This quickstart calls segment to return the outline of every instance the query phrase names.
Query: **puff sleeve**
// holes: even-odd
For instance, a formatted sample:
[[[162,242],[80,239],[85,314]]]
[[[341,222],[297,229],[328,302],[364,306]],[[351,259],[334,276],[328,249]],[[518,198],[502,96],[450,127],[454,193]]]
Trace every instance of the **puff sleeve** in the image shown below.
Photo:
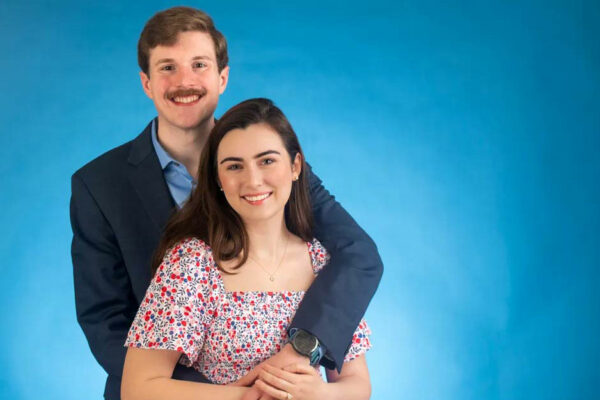
[[[168,251],[154,276],[128,333],[125,346],[138,348],[174,350],[184,354],[180,362],[191,367],[197,360],[205,340],[207,329],[213,319],[215,300],[212,294],[214,289],[209,278],[209,272],[213,261],[205,243],[197,239],[187,239],[173,247]]]
[[[371,348],[371,343],[369,337],[371,335],[371,331],[364,319],[362,319],[358,327],[354,333],[352,338],[352,342],[347,352],[344,357],[344,362],[348,362],[361,355]]]
[[[371,343],[369,338],[371,334],[371,331],[363,317],[360,322],[353,335],[351,343],[344,356],[343,362],[348,362],[365,353],[371,348]],[[316,275],[330,262],[330,255],[320,242],[315,238],[309,245],[309,254],[310,254],[313,266],[313,271]]]

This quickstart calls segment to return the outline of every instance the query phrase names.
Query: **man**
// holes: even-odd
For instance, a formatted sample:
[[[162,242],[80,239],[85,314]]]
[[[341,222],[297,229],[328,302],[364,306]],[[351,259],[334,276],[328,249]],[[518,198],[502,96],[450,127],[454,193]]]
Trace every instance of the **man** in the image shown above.
[[[121,374],[126,350],[123,346],[127,332],[150,281],[150,260],[169,215],[183,204],[194,186],[201,150],[214,124],[214,113],[220,96],[227,86],[229,70],[226,41],[207,14],[192,8],[176,7],[158,13],[147,22],[138,42],[138,58],[142,86],[147,96],[153,100],[158,115],[137,138],[102,155],[77,171],[72,178],[71,221],[74,234],[72,248],[77,316],[94,355],[108,374],[104,398],[119,399]],[[377,286],[382,273],[382,264],[372,241],[323,187],[317,177],[311,173],[311,199],[315,216],[315,234],[331,254],[331,263],[320,274],[308,291],[290,327],[290,342],[268,362],[281,367],[300,360],[340,369],[353,333]],[[200,380],[200,374],[179,364],[173,376],[179,379]],[[242,383],[251,384],[252,373]]]

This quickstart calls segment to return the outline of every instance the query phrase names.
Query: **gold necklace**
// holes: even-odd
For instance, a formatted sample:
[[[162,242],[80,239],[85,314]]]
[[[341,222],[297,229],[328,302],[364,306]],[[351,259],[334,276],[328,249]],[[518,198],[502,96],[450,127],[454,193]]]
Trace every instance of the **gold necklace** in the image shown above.
[[[248,254],[248,257],[253,261],[269,276],[269,279],[272,283],[275,279],[275,275],[281,266],[282,262],[285,257],[287,250],[289,239],[289,237],[286,233],[286,241],[283,254],[277,265],[276,269],[271,274],[263,265],[263,264]]]

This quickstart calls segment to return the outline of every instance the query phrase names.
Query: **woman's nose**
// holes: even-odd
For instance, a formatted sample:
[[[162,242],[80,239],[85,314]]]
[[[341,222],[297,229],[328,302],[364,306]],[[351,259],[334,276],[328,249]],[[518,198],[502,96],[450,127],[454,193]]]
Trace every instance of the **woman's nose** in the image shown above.
[[[255,166],[251,166],[246,169],[247,175],[247,183],[252,186],[255,187],[262,185],[263,181],[262,171],[258,168]]]

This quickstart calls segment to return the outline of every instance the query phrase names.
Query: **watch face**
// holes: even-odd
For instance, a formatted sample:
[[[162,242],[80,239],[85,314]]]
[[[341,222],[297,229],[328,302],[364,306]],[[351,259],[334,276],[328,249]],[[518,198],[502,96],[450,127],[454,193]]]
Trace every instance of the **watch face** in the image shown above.
[[[294,337],[293,344],[297,351],[305,355],[310,356],[317,346],[317,340],[315,337],[304,331],[300,330]]]

